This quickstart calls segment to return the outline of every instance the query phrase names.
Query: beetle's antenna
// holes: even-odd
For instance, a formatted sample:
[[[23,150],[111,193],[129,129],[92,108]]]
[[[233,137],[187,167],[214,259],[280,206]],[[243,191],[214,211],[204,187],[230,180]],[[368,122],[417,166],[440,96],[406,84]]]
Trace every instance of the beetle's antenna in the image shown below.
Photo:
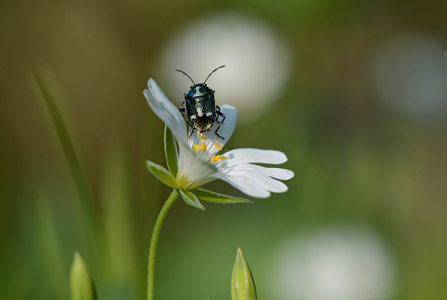
[[[225,67],[227,65],[224,65],[220,66],[214,69],[207,77],[203,83],[207,83],[206,82],[211,75],[216,71],[220,69]]]
[[[175,70],[182,73],[190,79],[193,83],[194,85],[195,83],[191,77],[185,72],[179,69],[177,69]]]

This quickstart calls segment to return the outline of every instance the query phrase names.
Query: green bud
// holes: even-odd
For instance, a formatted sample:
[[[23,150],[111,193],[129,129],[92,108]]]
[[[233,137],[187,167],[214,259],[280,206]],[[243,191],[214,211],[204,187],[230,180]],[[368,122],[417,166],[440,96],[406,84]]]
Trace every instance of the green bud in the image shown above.
[[[73,261],[70,272],[70,282],[71,288],[72,300],[96,300],[97,298],[93,283],[90,277],[85,263],[80,254],[77,251],[74,255]]]
[[[233,268],[231,286],[231,290],[232,300],[257,300],[256,289],[255,284],[248,264],[240,248],[238,248],[235,263]]]

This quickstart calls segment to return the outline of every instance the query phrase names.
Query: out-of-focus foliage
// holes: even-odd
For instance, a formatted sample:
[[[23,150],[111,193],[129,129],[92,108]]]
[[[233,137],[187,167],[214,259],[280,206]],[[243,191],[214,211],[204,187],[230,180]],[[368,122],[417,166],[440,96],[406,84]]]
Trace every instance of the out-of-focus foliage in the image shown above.
[[[87,267],[85,263],[80,254],[77,251],[74,256],[72,265],[70,271],[71,298],[74,300],[93,300],[97,299],[97,298],[93,282],[88,272]]]
[[[375,284],[379,288],[393,286],[381,294],[384,299],[447,299],[447,251],[447,134],[446,87],[447,67],[443,51],[447,46],[447,2],[431,0],[417,3],[400,1],[215,1],[39,1],[2,1],[0,12],[0,141],[0,299],[69,299],[69,266],[75,251],[82,252],[101,299],[142,299],[145,293],[146,263],[151,227],[168,190],[146,171],[144,162],[147,158],[163,165],[163,125],[147,106],[142,92],[150,76],[157,78],[162,87],[171,84],[162,63],[166,45],[193,21],[226,13],[254,19],[280,33],[290,54],[290,75],[269,105],[248,122],[240,122],[228,146],[280,149],[289,155],[289,162],[284,166],[295,172],[296,177],[288,183],[289,191],[247,206],[208,205],[206,212],[195,210],[178,201],[167,217],[161,237],[156,268],[156,299],[228,299],[234,250],[238,246],[244,250],[256,279],[258,296],[264,299],[279,299],[274,284],[280,255],[290,239],[298,236],[297,243],[316,240],[321,228],[366,228],[375,235],[360,247],[386,248],[386,261],[394,277]],[[51,70],[52,76],[44,79],[62,118],[72,150],[78,159],[74,166],[57,126],[38,95],[32,75],[32,70]],[[348,235],[331,241],[348,244],[333,249],[358,249]],[[211,84],[232,75],[230,65],[212,77]],[[239,63],[257,72],[248,58],[252,54],[241,51]],[[223,183],[214,183],[212,188],[225,193],[238,193]],[[182,91],[166,91],[173,101],[181,102]],[[331,279],[328,269],[311,275]],[[235,37],[234,43],[252,43],[258,38],[239,40]],[[222,104],[230,101],[220,97],[216,88],[216,101]],[[302,295],[289,285],[288,295]],[[185,70],[205,78],[199,70]],[[355,284],[357,278],[345,277],[349,283]],[[265,82],[272,75],[265,72]],[[256,56],[262,56],[262,46]]]

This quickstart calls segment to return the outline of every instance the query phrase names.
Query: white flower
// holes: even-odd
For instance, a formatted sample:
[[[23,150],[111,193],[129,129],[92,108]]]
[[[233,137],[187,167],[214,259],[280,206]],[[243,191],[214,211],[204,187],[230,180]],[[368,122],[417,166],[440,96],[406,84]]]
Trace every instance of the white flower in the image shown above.
[[[269,168],[253,164],[253,163],[272,164],[280,164],[287,161],[286,155],[280,151],[246,148],[236,149],[221,153],[222,149],[233,133],[237,118],[237,110],[229,105],[221,105],[221,111],[227,117],[218,132],[223,138],[218,137],[215,132],[217,123],[208,131],[200,133],[196,131],[189,137],[192,129],[187,125],[183,116],[175,105],[171,102],[153,79],[149,79],[147,88],[143,93],[152,109],[173,133],[178,145],[178,170],[176,175],[176,182],[179,188],[186,191],[193,189],[216,179],[222,179],[249,196],[260,198],[268,198],[271,192],[279,193],[287,191],[287,185],[276,179],[287,180],[294,176],[293,171],[277,168]]]

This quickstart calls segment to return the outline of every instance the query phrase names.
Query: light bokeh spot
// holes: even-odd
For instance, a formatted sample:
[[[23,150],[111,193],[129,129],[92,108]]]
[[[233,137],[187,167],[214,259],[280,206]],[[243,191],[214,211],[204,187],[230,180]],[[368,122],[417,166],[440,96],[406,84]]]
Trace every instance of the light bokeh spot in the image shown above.
[[[162,64],[161,69],[170,84],[174,102],[182,102],[183,94],[191,85],[191,81],[185,76],[175,71],[176,68],[184,70],[197,82],[202,82],[213,69],[221,65],[228,66],[214,73],[206,83],[214,90],[217,104],[230,104],[236,107],[241,113],[241,121],[249,120],[259,116],[268,105],[277,100],[283,95],[282,89],[291,69],[291,54],[285,42],[280,33],[265,22],[243,14],[227,12],[202,18],[191,22],[174,34],[165,46],[162,52]]]
[[[316,232],[293,236],[284,240],[279,246],[272,267],[274,271],[270,280],[273,299],[292,300],[383,300],[390,299],[393,291],[395,272],[394,262],[388,248],[382,240],[371,230],[362,226],[354,227],[337,227],[324,229]]]

